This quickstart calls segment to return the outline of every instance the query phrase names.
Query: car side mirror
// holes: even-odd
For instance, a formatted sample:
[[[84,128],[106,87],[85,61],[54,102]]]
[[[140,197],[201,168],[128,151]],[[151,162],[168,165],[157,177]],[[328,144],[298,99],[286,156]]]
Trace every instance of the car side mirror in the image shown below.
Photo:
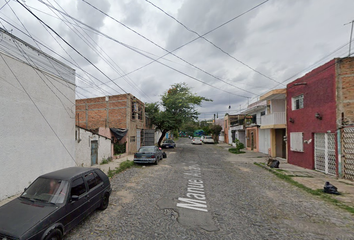
[[[79,198],[79,196],[77,195],[72,195],[71,197],[71,201],[73,201],[73,202],[78,200]]]

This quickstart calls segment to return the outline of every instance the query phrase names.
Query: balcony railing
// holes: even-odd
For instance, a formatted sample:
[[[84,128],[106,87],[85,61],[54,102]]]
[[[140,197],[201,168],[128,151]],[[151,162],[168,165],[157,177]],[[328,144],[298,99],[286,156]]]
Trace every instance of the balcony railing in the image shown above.
[[[269,125],[286,124],[286,119],[285,112],[276,112],[274,113],[268,114],[261,117],[261,125],[264,126]]]

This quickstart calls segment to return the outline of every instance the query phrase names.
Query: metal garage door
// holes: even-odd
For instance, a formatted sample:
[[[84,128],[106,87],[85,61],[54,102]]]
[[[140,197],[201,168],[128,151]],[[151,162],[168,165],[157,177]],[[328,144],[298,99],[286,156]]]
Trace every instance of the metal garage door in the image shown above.
[[[327,174],[336,175],[336,166],[335,145],[335,134],[331,133],[315,133],[315,151],[314,155],[315,159],[315,169],[319,171],[323,172]]]

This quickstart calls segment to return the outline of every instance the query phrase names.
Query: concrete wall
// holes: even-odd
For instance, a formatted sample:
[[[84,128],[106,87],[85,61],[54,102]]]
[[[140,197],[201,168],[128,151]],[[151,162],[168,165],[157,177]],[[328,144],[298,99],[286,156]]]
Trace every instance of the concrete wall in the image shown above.
[[[336,109],[335,64],[335,60],[333,60],[319,67],[302,77],[292,82],[287,85],[287,120],[288,152],[288,162],[292,164],[311,169],[314,169],[314,133],[325,133],[329,131],[335,134],[336,130]],[[291,141],[289,136],[291,132],[303,132],[303,140],[313,140],[308,144],[304,144],[304,148],[303,152],[290,151]],[[304,95],[304,108],[295,110],[292,110],[292,98],[302,94]],[[320,113],[322,120],[316,118],[315,113]],[[288,122],[291,117],[295,122]]]
[[[0,120],[1,124],[0,133],[0,144],[1,148],[0,155],[0,200],[19,193],[41,174],[76,165],[75,160],[75,116],[74,112],[75,98],[75,74],[74,70],[55,60],[18,39],[4,35],[0,45]],[[36,58],[35,62],[39,65],[32,66],[20,57],[19,49],[29,58]],[[65,79],[53,74],[54,70],[48,71],[49,65],[66,72]],[[17,47],[10,45],[16,43]]]
[[[286,108],[285,99],[272,99],[271,102],[271,113],[278,112],[285,112],[286,110]]]
[[[112,148],[111,139],[98,135],[84,129],[76,127],[76,161],[80,167],[81,166],[88,167],[92,165],[91,162],[91,141],[97,140],[98,142],[98,156],[97,160],[99,165],[101,163],[103,159],[107,159],[108,157],[112,157]]]

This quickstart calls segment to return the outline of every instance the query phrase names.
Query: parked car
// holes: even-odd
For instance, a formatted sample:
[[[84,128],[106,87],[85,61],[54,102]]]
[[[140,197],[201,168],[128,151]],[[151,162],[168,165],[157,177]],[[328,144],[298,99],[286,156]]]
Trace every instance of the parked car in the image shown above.
[[[202,142],[201,138],[198,137],[194,137],[192,140],[192,144],[200,144],[201,146]]]
[[[203,143],[214,143],[214,138],[213,140],[212,136],[204,136],[202,140]]]
[[[162,160],[163,156],[163,152],[158,147],[154,146],[144,146],[139,148],[138,152],[134,154],[134,163],[153,163],[157,165],[158,163],[158,161]]]
[[[107,175],[99,169],[78,167],[71,167],[45,174],[37,178],[19,197],[0,207],[0,239],[17,239],[21,240],[26,239],[32,240],[43,239],[45,240],[54,239],[60,240],[67,233],[97,208],[103,210],[107,208],[109,203],[109,199],[112,189]]]
[[[175,148],[176,146],[176,144],[173,140],[169,139],[168,140],[164,140],[161,146],[163,148]]]

